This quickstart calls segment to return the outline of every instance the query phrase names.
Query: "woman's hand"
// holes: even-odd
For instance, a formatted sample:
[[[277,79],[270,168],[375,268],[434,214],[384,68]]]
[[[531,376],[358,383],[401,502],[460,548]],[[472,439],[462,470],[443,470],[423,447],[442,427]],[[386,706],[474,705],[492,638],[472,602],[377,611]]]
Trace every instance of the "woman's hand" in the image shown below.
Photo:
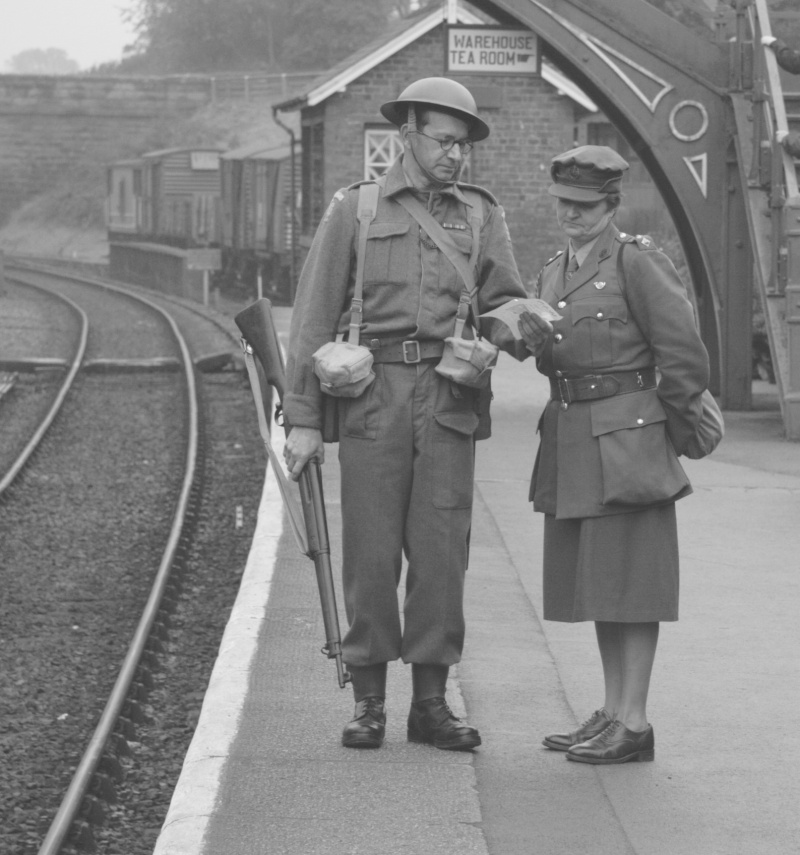
[[[301,473],[307,461],[316,456],[321,464],[324,460],[324,447],[321,430],[303,427],[293,427],[288,436],[284,448],[284,455],[289,475],[294,481],[298,481]]]
[[[553,331],[553,327],[551,323],[540,316],[529,312],[522,312],[519,317],[519,330],[526,347],[534,356],[539,357],[542,353],[549,338]]]

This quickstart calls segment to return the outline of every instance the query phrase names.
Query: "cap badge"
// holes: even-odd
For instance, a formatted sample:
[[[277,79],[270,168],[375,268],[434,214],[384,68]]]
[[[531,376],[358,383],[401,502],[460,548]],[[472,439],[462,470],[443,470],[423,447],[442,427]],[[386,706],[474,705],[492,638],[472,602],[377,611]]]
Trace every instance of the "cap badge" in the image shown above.
[[[595,281],[593,286],[599,290],[603,289],[606,285],[606,282],[602,281]]]
[[[581,175],[581,171],[577,164],[574,163],[568,168],[567,173],[570,178],[576,181],[580,179]]]

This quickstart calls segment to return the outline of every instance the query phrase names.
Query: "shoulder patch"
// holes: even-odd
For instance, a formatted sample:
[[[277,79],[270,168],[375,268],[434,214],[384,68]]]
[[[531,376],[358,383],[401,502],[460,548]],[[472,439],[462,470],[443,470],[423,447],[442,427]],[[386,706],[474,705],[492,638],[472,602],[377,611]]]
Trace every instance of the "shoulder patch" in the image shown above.
[[[321,223],[326,223],[330,218],[337,203],[344,201],[346,191],[344,188],[336,191],[323,216]]]

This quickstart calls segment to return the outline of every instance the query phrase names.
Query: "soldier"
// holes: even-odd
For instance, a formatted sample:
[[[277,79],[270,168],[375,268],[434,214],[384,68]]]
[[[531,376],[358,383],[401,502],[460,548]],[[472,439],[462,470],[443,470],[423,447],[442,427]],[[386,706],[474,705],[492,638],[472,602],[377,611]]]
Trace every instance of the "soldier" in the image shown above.
[[[543,741],[548,748],[567,752],[568,760],[600,764],[654,759],[654,735],[645,709],[660,622],[678,618],[678,549],[675,502],[692,490],[678,459],[695,434],[702,412],[701,397],[708,383],[708,356],[695,326],[692,304],[673,265],[648,237],[623,234],[612,224],[621,201],[621,181],[628,164],[612,148],[582,145],[552,159],[550,194],[556,197],[556,217],[568,240],[565,248],[546,264],[539,278],[538,294],[563,316],[552,323],[526,312],[519,327],[540,371],[550,379],[551,397],[539,422],[540,442],[529,495],[536,511],[545,513],[543,575],[545,620],[594,621],[605,680],[605,703],[575,732],[550,734]]]
[[[425,78],[409,85],[397,99],[381,106],[383,116],[400,128],[404,151],[381,181],[376,216],[370,227],[364,260],[362,341],[373,352],[375,379],[358,398],[337,398],[343,529],[343,590],[349,629],[343,642],[343,657],[352,675],[356,712],[343,731],[343,746],[377,748],[384,742],[386,663],[399,658],[412,666],[413,697],[408,719],[408,738],[450,750],[471,750],[481,743],[480,735],[453,715],[444,698],[449,667],[460,660],[464,636],[463,594],[472,508],[474,451],[481,396],[478,390],[448,381],[435,370],[443,354],[445,338],[452,335],[464,282],[437,244],[401,202],[416,197],[448,233],[465,260],[474,258],[478,313],[491,310],[513,298],[525,297],[501,207],[486,190],[458,183],[465,158],[475,144],[490,134],[468,89],[446,78]],[[312,368],[312,354],[348,326],[357,262],[359,185],[337,191],[319,227],[301,275],[292,319],[284,407],[291,429],[285,453],[290,474],[296,479],[308,458],[323,457],[321,388]],[[403,552],[408,561],[403,628],[396,604]],[[516,350],[509,332],[492,331],[492,341],[512,353]]]

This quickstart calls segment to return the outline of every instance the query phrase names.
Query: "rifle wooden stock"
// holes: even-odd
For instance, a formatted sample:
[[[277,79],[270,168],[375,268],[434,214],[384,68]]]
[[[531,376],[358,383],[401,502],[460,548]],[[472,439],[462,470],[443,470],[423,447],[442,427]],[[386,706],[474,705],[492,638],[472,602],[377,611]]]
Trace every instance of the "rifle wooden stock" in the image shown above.
[[[235,321],[247,343],[251,346],[261,365],[268,382],[276,391],[281,402],[285,392],[285,368],[281,349],[277,337],[271,312],[271,302],[263,297],[236,315]]]
[[[342,660],[341,638],[330,557],[330,549],[320,464],[318,458],[311,458],[303,469],[299,481],[301,503],[309,547],[307,554],[314,562],[321,605],[326,641],[323,651],[328,657],[335,659],[339,685],[343,688],[350,679]],[[276,391],[282,403],[286,384],[284,363],[271,312],[271,303],[267,298],[262,298],[235,316],[235,322],[261,365],[267,381]],[[284,428],[288,436],[291,427],[284,421]]]

